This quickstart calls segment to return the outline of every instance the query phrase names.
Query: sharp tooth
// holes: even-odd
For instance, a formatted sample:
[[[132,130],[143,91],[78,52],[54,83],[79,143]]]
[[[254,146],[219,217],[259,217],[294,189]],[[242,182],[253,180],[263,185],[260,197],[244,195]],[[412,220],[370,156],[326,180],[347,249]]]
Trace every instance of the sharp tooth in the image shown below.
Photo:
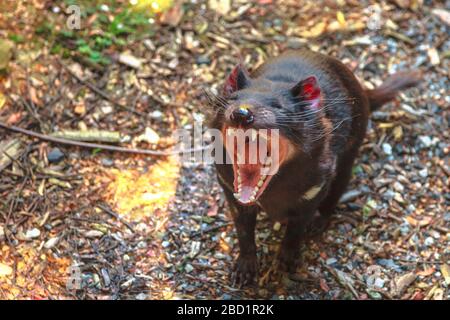
[[[240,194],[239,193],[235,193],[233,194],[236,199],[239,199]]]
[[[240,175],[237,176],[238,184],[240,185],[242,181],[242,179]]]
[[[271,157],[267,157],[265,163],[269,165],[273,162],[272,161]]]
[[[257,186],[258,188],[262,186],[264,182],[264,179],[265,178],[261,177],[257,184]]]
[[[251,196],[249,199],[250,203],[251,202],[255,201],[255,196]]]

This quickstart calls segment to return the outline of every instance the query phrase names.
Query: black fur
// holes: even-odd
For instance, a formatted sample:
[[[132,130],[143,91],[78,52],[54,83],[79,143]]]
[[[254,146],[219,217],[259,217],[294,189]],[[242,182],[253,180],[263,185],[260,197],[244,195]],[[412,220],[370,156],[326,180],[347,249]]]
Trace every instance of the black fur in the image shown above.
[[[306,226],[310,225],[316,212],[320,211],[320,218],[316,221],[325,222],[333,212],[350,179],[352,167],[359,148],[364,138],[370,110],[368,96],[350,70],[336,59],[317,53],[304,50],[287,52],[267,62],[251,74],[251,79],[244,88],[219,98],[215,104],[217,108],[211,123],[211,127],[219,129],[230,122],[228,110],[239,104],[247,102],[253,106],[254,121],[250,126],[254,128],[276,128],[296,146],[296,155],[282,166],[277,174],[272,179],[256,205],[250,207],[239,204],[234,197],[231,187],[234,179],[232,165],[216,164],[219,181],[223,188],[236,226],[240,248],[240,254],[237,264],[237,278],[242,284],[251,281],[257,273],[256,250],[254,236],[256,216],[260,210],[264,210],[272,219],[287,222],[287,230],[280,249],[279,258],[283,269],[295,271],[300,244],[305,235]],[[310,105],[300,97],[292,95],[292,88],[300,81],[310,76],[315,76],[321,89],[323,101],[318,109],[312,109]],[[313,186],[322,186],[321,191],[311,200],[298,200]],[[267,117],[267,110],[276,117]]]

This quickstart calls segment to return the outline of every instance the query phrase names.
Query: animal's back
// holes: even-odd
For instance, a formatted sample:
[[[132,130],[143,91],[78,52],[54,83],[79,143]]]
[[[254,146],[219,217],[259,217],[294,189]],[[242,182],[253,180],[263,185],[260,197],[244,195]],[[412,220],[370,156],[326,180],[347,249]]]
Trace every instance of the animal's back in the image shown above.
[[[320,87],[324,95],[322,106],[327,118],[332,122],[332,128],[335,132],[331,146],[334,152],[340,154],[349,147],[356,147],[361,143],[364,136],[370,111],[369,102],[366,93],[355,76],[345,65],[335,58],[305,49],[288,51],[270,60],[253,72],[252,76],[269,80],[293,83],[308,76],[313,75],[317,78]]]

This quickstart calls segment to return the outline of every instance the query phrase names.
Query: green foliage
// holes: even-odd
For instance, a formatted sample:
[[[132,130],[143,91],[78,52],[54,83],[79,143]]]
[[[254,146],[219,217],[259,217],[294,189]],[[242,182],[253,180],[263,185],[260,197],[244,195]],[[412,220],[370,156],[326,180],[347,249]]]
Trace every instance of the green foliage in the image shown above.
[[[72,5],[76,5],[80,2],[79,1],[75,0],[64,0],[64,3],[68,6]]]
[[[98,148],[94,148],[96,149],[93,149],[91,153],[93,155],[91,156],[95,156],[103,151],[101,150],[103,149]]]
[[[35,33],[39,35],[45,35],[47,36],[52,34],[54,29],[54,25],[51,23],[46,21],[41,24],[36,28]]]
[[[106,64],[110,63],[109,59],[103,55],[99,48],[100,47],[95,44],[95,40],[92,47],[91,47],[90,43],[87,43],[84,39],[80,39],[76,41],[77,47],[78,52],[88,57],[91,61],[95,63]]]
[[[80,5],[82,9],[82,22],[85,22],[95,17],[88,27],[77,30],[68,30],[64,24],[58,34],[57,41],[52,49],[52,52],[64,52],[63,47],[70,51],[75,51],[84,56],[93,63],[106,65],[110,62],[109,58],[104,54],[106,50],[113,48],[119,50],[124,46],[134,39],[143,35],[151,34],[151,23],[149,22],[150,14],[141,12],[136,12],[131,10],[123,3],[118,3],[115,1],[80,1],[64,0],[67,6],[74,4]],[[40,32],[48,32],[49,29],[53,30],[53,26],[45,25]],[[104,5],[108,5],[106,11]],[[94,30],[95,36],[92,35]]]
[[[16,43],[24,43],[25,40],[23,36],[16,34],[10,34],[8,38],[12,41]]]
[[[371,216],[373,209],[374,211],[377,207],[377,204],[375,200],[370,198],[369,198],[366,203],[362,209],[363,216],[363,220],[365,221]]]
[[[357,175],[363,173],[363,170],[361,166],[359,165],[357,165],[353,167],[352,170],[352,175]]]

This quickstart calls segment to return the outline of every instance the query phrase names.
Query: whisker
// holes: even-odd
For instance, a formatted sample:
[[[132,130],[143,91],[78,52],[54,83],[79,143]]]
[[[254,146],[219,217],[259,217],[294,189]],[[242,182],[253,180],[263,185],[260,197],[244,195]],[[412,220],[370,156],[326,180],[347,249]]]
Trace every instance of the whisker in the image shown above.
[[[203,93],[205,96],[210,106],[216,109],[226,109],[228,103],[224,98],[217,95],[212,92],[205,89],[203,89]]]
[[[329,135],[339,128],[343,123],[356,117],[357,115],[351,117],[347,117],[343,119],[330,130],[331,131],[326,132],[312,140],[312,142],[313,142],[317,141],[326,136]]]

